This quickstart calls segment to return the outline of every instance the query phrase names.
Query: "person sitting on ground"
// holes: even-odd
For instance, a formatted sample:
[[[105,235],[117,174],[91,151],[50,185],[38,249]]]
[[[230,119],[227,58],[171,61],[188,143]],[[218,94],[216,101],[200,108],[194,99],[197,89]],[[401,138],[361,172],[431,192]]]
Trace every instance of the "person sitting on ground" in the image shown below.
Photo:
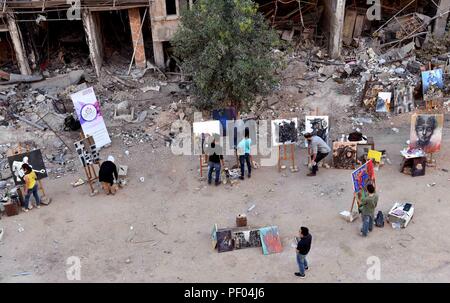
[[[245,129],[245,138],[244,138],[239,142],[238,146],[238,150],[240,165],[241,173],[240,180],[244,180],[245,167],[245,163],[247,163],[248,173],[248,178],[251,178],[251,167],[252,169],[251,162],[250,147],[252,142],[250,138],[249,137],[249,129],[247,126]]]
[[[363,224],[361,230],[361,235],[365,237],[372,231],[375,213],[375,209],[377,205],[378,201],[378,195],[375,191],[375,187],[371,184],[367,184],[367,189],[368,195],[361,199],[362,191],[358,192],[358,197],[361,201],[360,203],[359,210],[361,214]]]
[[[24,177],[25,185],[25,191],[24,206],[23,211],[28,212],[28,210],[32,209],[32,208],[29,204],[30,197],[33,193],[33,195],[36,201],[36,208],[40,209],[40,198],[38,192],[37,176],[35,172],[32,170],[31,166],[25,163],[21,166],[25,173]]]
[[[114,162],[116,161],[112,155],[108,156],[107,161],[105,161],[101,164],[99,172],[99,180],[102,184],[103,189],[104,191],[107,195],[112,194],[113,196],[116,192],[116,188],[114,184],[114,183],[118,181],[118,175],[117,168]]]
[[[305,278],[305,270],[308,270],[308,263],[306,259],[306,255],[309,253],[311,246],[312,240],[312,236],[309,232],[309,229],[306,227],[301,227],[299,232],[300,234],[300,240],[298,241],[296,250],[297,254],[296,253],[297,259],[297,263],[299,267],[299,272],[296,272],[295,275],[301,278]]]
[[[210,145],[210,147],[208,150],[209,157],[208,158],[208,184],[212,184],[212,173],[214,169],[215,171],[215,184],[217,187],[220,183],[220,178],[221,168],[225,166],[224,165],[222,151],[221,147],[216,142],[215,137],[213,141]]]
[[[318,169],[318,163],[323,159],[330,153],[331,149],[323,139],[318,136],[312,135],[311,133],[307,133],[303,135],[308,140],[308,154],[310,158],[312,166],[311,173],[307,174],[307,176],[316,176]]]

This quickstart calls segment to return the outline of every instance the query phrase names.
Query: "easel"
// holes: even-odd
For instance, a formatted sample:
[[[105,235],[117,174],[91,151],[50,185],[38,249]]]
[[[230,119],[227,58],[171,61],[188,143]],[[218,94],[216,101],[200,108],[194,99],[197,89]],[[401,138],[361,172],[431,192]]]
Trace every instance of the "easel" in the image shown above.
[[[278,146],[278,171],[281,172],[281,160],[284,160],[284,161],[288,160],[287,153],[287,144],[283,144]],[[295,149],[294,144],[289,144],[290,146],[290,156],[292,163],[292,167],[295,168]],[[282,159],[281,155],[282,151],[281,150],[283,146],[284,154],[283,159]]]
[[[95,195],[96,191],[94,189],[93,184],[98,178],[94,166],[94,164],[87,164],[83,166],[83,167],[85,171],[86,177],[91,190],[91,195]],[[89,146],[95,144],[95,143],[92,136],[85,137],[84,133],[80,133],[80,136],[81,140],[87,140]]]
[[[22,150],[22,146],[19,142],[17,148],[14,148],[8,151],[7,154],[8,156],[12,156],[24,153],[25,152],[29,152],[31,151],[29,145],[26,145],[25,147],[25,151]],[[43,186],[41,180],[35,180],[38,182],[38,186],[40,191],[42,194],[42,198],[47,198],[44,187]],[[25,192],[25,187],[26,185],[24,183],[23,188],[23,192]]]

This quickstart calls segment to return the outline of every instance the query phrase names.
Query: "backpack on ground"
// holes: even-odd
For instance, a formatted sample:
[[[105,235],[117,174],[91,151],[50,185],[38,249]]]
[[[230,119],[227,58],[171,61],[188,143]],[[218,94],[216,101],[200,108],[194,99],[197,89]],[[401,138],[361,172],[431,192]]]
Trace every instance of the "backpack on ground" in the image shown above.
[[[380,211],[378,211],[375,221],[375,225],[378,227],[384,227],[384,217],[382,212]]]
[[[79,130],[81,127],[80,121],[75,119],[72,115],[70,115],[66,117],[64,123],[64,130],[67,131],[71,131],[69,130],[75,131]]]

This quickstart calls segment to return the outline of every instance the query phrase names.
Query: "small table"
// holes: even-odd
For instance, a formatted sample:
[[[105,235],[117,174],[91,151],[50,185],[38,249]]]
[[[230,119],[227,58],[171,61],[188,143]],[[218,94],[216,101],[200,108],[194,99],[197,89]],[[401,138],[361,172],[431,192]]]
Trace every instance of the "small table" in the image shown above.
[[[421,176],[425,175],[425,171],[427,159],[425,154],[422,152],[417,151],[413,153],[409,153],[405,150],[403,150],[400,152],[403,158],[400,169],[400,172],[407,174],[405,171],[408,168],[410,168],[410,173],[412,177]]]

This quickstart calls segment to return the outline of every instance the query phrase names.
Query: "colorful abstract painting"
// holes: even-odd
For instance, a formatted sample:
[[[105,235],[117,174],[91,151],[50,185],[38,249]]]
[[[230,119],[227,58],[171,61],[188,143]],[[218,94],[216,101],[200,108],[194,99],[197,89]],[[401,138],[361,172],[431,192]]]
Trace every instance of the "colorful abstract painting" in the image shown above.
[[[333,164],[335,168],[342,169],[354,169],[356,165],[357,147],[357,142],[333,142]]]
[[[282,252],[282,246],[277,226],[271,226],[269,227],[264,227],[259,229],[262,246],[263,254],[266,255],[274,253],[278,253]]]
[[[369,183],[373,184],[375,180],[374,168],[372,160],[370,160],[353,172],[352,173],[352,178],[354,190],[355,193],[360,193],[358,192],[362,191],[364,195],[366,192],[366,188]]]
[[[234,241],[233,241],[231,229],[223,229],[225,230],[221,230],[217,231],[217,245],[218,251],[219,253],[223,252],[232,251],[234,248]]]
[[[411,128],[410,143],[410,148],[418,149],[422,149],[426,153],[434,153],[439,151],[441,146],[443,126],[444,122],[444,114],[412,114]]]

